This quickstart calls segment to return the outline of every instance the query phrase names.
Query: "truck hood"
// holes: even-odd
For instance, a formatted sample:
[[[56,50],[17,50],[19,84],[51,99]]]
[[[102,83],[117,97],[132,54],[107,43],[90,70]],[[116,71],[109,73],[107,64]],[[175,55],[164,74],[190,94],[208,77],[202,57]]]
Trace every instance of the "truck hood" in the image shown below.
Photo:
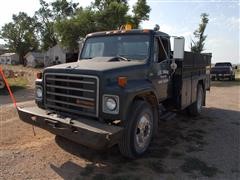
[[[134,66],[143,65],[144,63],[144,61],[130,61],[116,60],[116,58],[112,57],[96,57],[98,58],[79,60],[81,61],[70,63],[62,64],[49,67],[46,69],[64,69],[81,70],[86,71],[84,70],[97,71],[106,71],[110,70],[119,69],[126,67],[130,67]]]

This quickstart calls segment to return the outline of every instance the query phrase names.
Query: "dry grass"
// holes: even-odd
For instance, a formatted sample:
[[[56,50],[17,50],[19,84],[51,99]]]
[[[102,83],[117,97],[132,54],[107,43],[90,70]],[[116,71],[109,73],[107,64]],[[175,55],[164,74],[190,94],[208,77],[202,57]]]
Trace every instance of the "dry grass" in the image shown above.
[[[13,83],[10,85],[15,86],[22,86],[24,85],[29,87],[30,88],[34,88],[35,86],[36,73],[42,70],[42,69],[31,68],[29,67],[24,67],[21,65],[0,65],[0,67],[4,70],[12,70],[14,72],[15,78],[10,78],[8,79],[9,83]]]
[[[28,86],[29,82],[27,78],[25,77],[19,77],[15,78],[8,78],[7,81],[13,93],[19,90],[26,89]],[[0,91],[3,93],[0,93],[4,95],[8,94],[7,88],[3,89]]]

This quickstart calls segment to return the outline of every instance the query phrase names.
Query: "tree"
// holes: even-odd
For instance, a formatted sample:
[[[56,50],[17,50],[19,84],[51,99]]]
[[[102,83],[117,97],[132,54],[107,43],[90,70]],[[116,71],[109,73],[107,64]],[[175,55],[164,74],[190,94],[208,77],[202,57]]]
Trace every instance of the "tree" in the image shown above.
[[[12,16],[13,22],[8,23],[3,26],[0,33],[0,38],[2,38],[6,43],[6,45],[10,50],[15,52],[19,54],[21,64],[24,64],[23,59],[24,55],[29,51],[33,51],[38,49],[38,45],[39,45],[37,38],[36,29],[36,23],[34,19],[34,18],[29,17],[26,13],[22,12],[21,11],[18,15],[14,15]]]
[[[207,35],[204,35],[205,30],[207,25],[209,21],[209,15],[205,13],[202,13],[201,16],[201,21],[197,30],[193,31],[195,32],[193,33],[196,39],[196,41],[193,41],[192,39],[191,47],[191,51],[195,53],[200,53],[205,50],[204,49],[205,41],[207,37]]]
[[[58,38],[61,44],[65,47],[72,51],[77,49],[78,47],[77,41],[79,40],[79,37],[85,37],[89,33],[96,31],[100,31],[117,29],[123,25],[127,23],[131,23],[134,27],[134,28],[138,28],[141,21],[146,20],[149,18],[150,7],[146,4],[146,0],[138,0],[134,7],[134,15],[128,15],[129,8],[127,0],[95,0],[90,7],[84,8],[78,8],[73,15],[67,18],[62,18],[55,23],[55,30]]]
[[[138,0],[134,6],[133,7],[133,12],[134,14],[132,18],[132,22],[135,28],[139,28],[140,23],[145,20],[149,20],[149,14],[151,10],[150,5],[149,7],[146,3],[146,0]]]
[[[43,0],[40,0],[40,3],[41,7],[37,12],[36,10],[35,15],[34,17],[38,23],[38,30],[41,41],[41,49],[46,50],[50,47],[52,47],[57,44],[57,40],[54,33],[54,21],[52,12],[49,6],[51,6]]]
[[[79,4],[80,3],[73,3],[72,1],[68,2],[67,0],[56,0],[56,1],[51,3],[53,15],[55,20],[62,18],[65,18],[73,15],[75,12]]]
[[[61,21],[56,22],[55,26],[56,34],[57,34],[61,44],[65,47],[69,49],[68,50],[73,52],[78,50],[78,41],[80,37],[85,37],[86,35],[87,34],[98,30],[96,25],[95,22],[95,17],[94,12],[89,9],[79,9],[77,13],[70,19],[65,19]]]
[[[72,1],[68,2],[67,0],[57,0],[49,4],[43,0],[39,0],[41,7],[38,11],[35,12],[35,18],[38,22],[38,30],[41,41],[41,49],[46,50],[50,47],[52,47],[57,44],[58,40],[57,36],[56,35],[54,27],[55,27],[55,23],[59,21],[64,20],[65,18],[73,16],[77,9],[78,5],[78,3],[72,3]]]
[[[128,5],[126,0],[95,0],[95,1],[92,5],[92,7],[95,13],[95,19],[97,28],[103,30],[108,30],[117,29],[122,25],[127,23],[127,13],[129,9]]]

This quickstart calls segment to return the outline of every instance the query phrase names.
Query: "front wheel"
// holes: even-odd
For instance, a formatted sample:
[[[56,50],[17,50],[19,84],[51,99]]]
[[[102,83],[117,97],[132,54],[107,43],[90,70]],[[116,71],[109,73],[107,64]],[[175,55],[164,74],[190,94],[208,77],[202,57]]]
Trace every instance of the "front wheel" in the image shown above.
[[[193,116],[196,116],[200,114],[202,110],[203,102],[204,95],[203,93],[203,89],[201,84],[198,84],[197,89],[197,97],[196,102],[195,102],[191,105],[188,107],[188,113]]]
[[[119,149],[123,156],[133,159],[145,153],[149,146],[152,138],[153,132],[153,113],[152,109],[149,104],[144,101],[138,100],[134,102],[129,116],[130,116],[125,125],[125,129],[123,133],[123,136],[119,144]]]

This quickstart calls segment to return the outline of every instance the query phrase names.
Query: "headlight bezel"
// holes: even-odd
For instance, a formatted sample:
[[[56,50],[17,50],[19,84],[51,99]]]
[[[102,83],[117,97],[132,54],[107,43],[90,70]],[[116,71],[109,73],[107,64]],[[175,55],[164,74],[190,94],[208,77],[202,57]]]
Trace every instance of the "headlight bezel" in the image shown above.
[[[35,88],[35,99],[38,101],[42,101],[43,97],[43,90],[42,86],[38,85],[36,85]],[[41,90],[41,97],[39,97],[37,91],[40,90]]]
[[[113,114],[118,114],[119,112],[120,103],[119,102],[119,96],[115,95],[104,94],[102,100],[102,109],[104,113]],[[115,103],[116,101],[116,107],[111,110],[107,105],[107,101],[112,99]]]

